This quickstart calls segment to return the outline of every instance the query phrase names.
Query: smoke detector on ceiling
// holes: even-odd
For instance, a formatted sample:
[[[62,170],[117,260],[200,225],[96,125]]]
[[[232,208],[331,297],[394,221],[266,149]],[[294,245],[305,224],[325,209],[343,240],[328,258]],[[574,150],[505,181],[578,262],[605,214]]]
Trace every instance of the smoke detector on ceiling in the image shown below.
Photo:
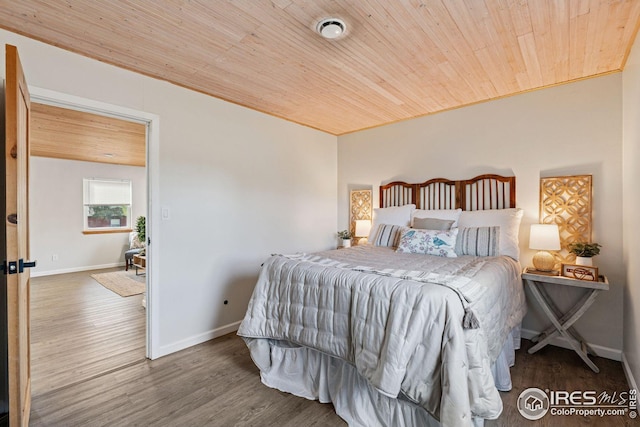
[[[343,35],[346,29],[346,24],[341,19],[335,18],[330,18],[322,20],[318,23],[316,28],[318,33],[323,37],[327,39],[335,39]]]

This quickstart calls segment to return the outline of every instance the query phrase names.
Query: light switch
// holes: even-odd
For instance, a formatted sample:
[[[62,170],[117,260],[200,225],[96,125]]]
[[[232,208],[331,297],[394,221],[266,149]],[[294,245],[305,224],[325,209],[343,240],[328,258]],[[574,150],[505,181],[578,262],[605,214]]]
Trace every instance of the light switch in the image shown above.
[[[162,221],[163,220],[169,220],[170,218],[170,211],[169,207],[162,207],[161,212]]]

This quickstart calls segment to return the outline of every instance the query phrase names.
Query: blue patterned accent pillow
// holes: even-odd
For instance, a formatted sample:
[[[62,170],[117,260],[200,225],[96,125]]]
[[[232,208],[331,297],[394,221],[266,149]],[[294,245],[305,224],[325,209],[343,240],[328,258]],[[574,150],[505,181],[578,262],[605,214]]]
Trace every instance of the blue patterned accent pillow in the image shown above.
[[[402,253],[407,253],[426,254],[444,257],[457,257],[455,250],[456,240],[458,232],[457,228],[448,231],[413,229],[406,229],[402,234],[398,245],[397,252]]]

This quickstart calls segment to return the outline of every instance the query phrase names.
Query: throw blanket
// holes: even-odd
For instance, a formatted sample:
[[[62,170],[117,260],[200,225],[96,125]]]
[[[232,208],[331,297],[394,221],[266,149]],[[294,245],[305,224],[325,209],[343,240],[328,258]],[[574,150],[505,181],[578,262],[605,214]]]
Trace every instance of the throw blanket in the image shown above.
[[[245,317],[237,333],[247,339],[279,340],[312,348],[353,364],[360,375],[381,393],[388,396],[405,398],[423,407],[446,425],[469,425],[472,417],[496,418],[502,410],[501,399],[493,383],[490,368],[509,330],[519,322],[524,314],[524,301],[517,263],[504,257],[486,258],[480,263],[476,257],[443,258],[428,256],[399,256],[390,250],[354,248],[317,254],[318,258],[273,256],[265,262]],[[457,272],[466,278],[453,286],[429,283],[406,278],[405,274],[383,274],[388,269],[425,273],[416,276],[442,279]],[[463,329],[464,310],[474,309],[480,328]]]
[[[444,274],[432,271],[425,271],[385,268],[381,269],[369,266],[357,266],[337,260],[328,258],[318,255],[307,254],[285,255],[274,254],[271,256],[282,256],[294,260],[306,261],[324,266],[346,269],[397,278],[411,280],[424,283],[432,283],[448,287],[457,293],[465,310],[465,315],[463,321],[463,327],[466,329],[474,329],[479,327],[478,321],[473,312],[469,307],[470,297],[465,295],[465,290],[468,289],[470,294],[472,293],[471,286],[473,282],[471,278],[481,268],[485,261],[481,258],[477,258],[470,263],[462,265],[456,275],[450,273]]]

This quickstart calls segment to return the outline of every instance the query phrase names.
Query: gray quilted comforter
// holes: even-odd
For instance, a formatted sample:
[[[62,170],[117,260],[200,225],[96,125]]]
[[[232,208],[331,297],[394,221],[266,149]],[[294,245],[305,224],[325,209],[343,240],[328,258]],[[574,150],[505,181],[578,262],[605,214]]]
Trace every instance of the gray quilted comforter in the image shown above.
[[[521,322],[526,310],[518,263],[507,257],[471,257],[445,258],[425,255],[399,254],[388,248],[364,246],[307,255],[273,256],[265,262],[238,334],[249,342],[255,339],[279,340],[312,348],[351,363],[363,377],[382,394],[409,400],[424,408],[445,425],[468,425],[473,417],[493,419],[501,413],[502,403],[493,381],[490,366],[498,355],[510,330]],[[476,321],[469,325],[469,314]]]

